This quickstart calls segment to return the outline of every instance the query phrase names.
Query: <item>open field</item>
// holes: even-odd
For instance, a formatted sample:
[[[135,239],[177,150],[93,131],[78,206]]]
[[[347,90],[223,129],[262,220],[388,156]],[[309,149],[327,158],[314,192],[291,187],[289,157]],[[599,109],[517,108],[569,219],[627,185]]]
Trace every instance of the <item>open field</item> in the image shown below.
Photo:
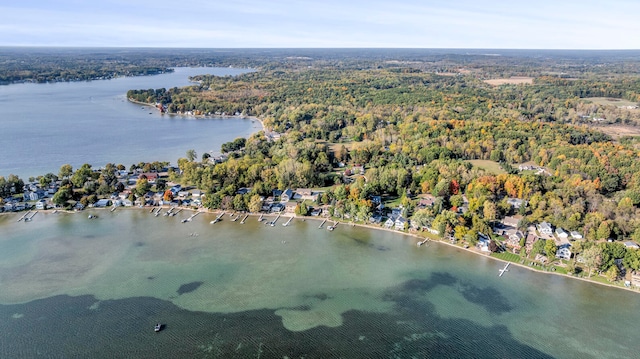
[[[500,79],[495,79],[485,80],[484,82],[489,84],[493,86],[499,86],[505,84],[532,84],[533,82],[533,78],[531,77],[510,77],[512,78]]]
[[[471,163],[473,166],[481,168],[489,172],[497,175],[498,174],[503,174],[507,172],[496,162],[488,160],[468,160],[467,162]]]
[[[604,105],[604,106],[609,105],[619,107],[634,106],[638,106],[638,103],[636,103],[623,99],[599,97],[593,97],[589,98],[585,98],[582,100],[586,100],[595,103],[595,104]]]
[[[613,139],[616,140],[622,137],[627,136],[640,136],[640,128],[630,126],[618,125],[608,125],[604,126],[591,126],[594,128],[608,135]]]

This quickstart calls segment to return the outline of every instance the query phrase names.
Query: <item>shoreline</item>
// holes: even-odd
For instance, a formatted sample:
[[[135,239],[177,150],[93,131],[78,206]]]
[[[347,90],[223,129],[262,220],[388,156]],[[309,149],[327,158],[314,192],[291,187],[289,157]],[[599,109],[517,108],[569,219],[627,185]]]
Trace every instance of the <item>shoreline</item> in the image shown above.
[[[476,255],[483,256],[502,263],[509,263],[520,268],[535,272],[542,274],[561,276],[570,279],[579,280],[588,283],[619,289],[638,294],[640,291],[640,287],[625,287],[609,283],[605,283],[586,278],[578,277],[562,273],[546,271],[535,268],[516,262],[509,261],[491,256],[478,251],[472,248],[465,248],[445,241],[434,239],[419,235],[418,233],[402,232],[393,229],[358,223],[342,221],[328,217],[298,216],[292,213],[279,213],[280,217],[307,220],[307,219],[321,222],[325,220],[337,222],[339,225],[366,228],[372,230],[379,230],[415,238],[421,240],[427,239],[428,241],[444,245]],[[260,213],[246,212],[219,210],[221,209],[212,210],[204,208],[176,207],[186,211],[191,211],[195,213],[219,214],[223,212],[226,214],[242,214],[250,217],[269,216],[278,216],[278,213]],[[66,213],[64,214],[81,214],[88,210],[106,211],[111,211],[111,206],[107,207],[89,208],[80,211],[76,211],[60,209],[55,209],[37,210],[46,214]],[[164,206],[126,207],[116,207],[117,209],[132,210],[143,210],[160,208],[167,209],[173,207],[165,205]],[[20,213],[22,212],[2,212],[0,216]]]
[[[189,115],[178,113],[160,112],[161,115],[175,116],[179,116],[197,119],[241,119],[254,120],[259,122],[262,128],[262,131],[266,131],[265,125],[263,120],[255,116],[231,115]],[[155,104],[142,102],[127,97],[127,101],[133,104],[149,107],[159,111]]]

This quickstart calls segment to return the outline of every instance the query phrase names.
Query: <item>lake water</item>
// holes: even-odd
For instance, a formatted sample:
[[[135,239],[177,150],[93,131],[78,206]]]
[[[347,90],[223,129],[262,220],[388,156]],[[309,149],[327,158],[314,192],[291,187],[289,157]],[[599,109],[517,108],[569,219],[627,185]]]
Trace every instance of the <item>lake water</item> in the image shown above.
[[[128,168],[132,163],[159,161],[175,162],[180,157],[184,157],[187,150],[194,149],[199,156],[208,151],[219,152],[221,144],[239,137],[246,137],[262,128],[259,122],[246,119],[199,119],[162,115],[155,109],[130,103],[126,99],[126,92],[131,89],[165,88],[178,87],[189,85],[188,77],[196,74],[237,75],[249,70],[227,68],[176,68],[175,72],[153,76],[131,77],[85,82],[68,82],[45,84],[16,84],[0,87],[0,135],[2,147],[0,157],[0,177],[14,174],[24,177],[42,175],[50,172],[57,173],[61,165],[68,163],[77,168],[86,162],[96,167],[110,163],[123,164]]]
[[[182,212],[176,217],[155,216],[142,209],[75,213],[38,213],[31,222],[16,222],[20,214],[0,215],[0,357],[95,358],[131,357],[258,358],[428,358],[632,358],[638,354],[637,325],[640,320],[640,295],[512,266],[502,278],[496,275],[504,263],[436,243],[417,248],[416,239],[401,234],[342,225],[332,232],[318,228],[319,221],[295,219],[289,227],[264,225],[251,216],[244,225],[226,215],[221,223],[210,224],[214,214],[200,214],[190,223],[179,223],[191,213]],[[157,321],[167,325],[161,333],[154,333],[152,328]],[[98,214],[99,219],[86,219],[89,213]]]

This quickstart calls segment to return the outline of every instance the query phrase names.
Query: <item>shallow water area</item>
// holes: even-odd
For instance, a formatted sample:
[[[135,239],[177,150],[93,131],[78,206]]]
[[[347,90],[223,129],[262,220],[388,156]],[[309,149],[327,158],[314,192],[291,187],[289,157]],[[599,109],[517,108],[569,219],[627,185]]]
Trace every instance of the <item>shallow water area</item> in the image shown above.
[[[220,223],[210,224],[215,214],[200,214],[189,223],[180,222],[191,214],[185,210],[175,217],[156,216],[143,209],[120,209],[75,213],[39,213],[30,223],[16,222],[18,215],[1,215],[0,223],[0,315],[5,343],[40,320],[64,320],[59,329],[63,334],[88,320],[126,320],[133,315],[137,321],[110,334],[120,338],[127,333],[139,338],[137,326],[162,320],[168,325],[162,334],[177,346],[169,351],[186,355],[219,350],[224,357],[241,357],[263,350],[267,357],[297,356],[316,357],[346,356],[351,357],[435,356],[512,357],[625,358],[640,349],[632,334],[640,313],[640,299],[636,294],[513,267],[504,277],[497,277],[501,262],[436,243],[417,248],[415,238],[396,233],[342,225],[332,232],[318,228],[319,221],[294,219],[289,226],[269,226],[250,216],[244,225],[230,220],[227,214]],[[50,341],[50,334],[42,333],[38,340],[47,353],[87,356],[92,351],[79,342],[76,347],[61,347]],[[85,334],[93,346],[107,345],[92,336],[101,332],[98,326]],[[98,219],[87,219],[88,213],[97,214]],[[127,344],[144,347],[144,341]],[[49,307],[50,313],[34,315]],[[8,348],[23,348],[14,342]]]

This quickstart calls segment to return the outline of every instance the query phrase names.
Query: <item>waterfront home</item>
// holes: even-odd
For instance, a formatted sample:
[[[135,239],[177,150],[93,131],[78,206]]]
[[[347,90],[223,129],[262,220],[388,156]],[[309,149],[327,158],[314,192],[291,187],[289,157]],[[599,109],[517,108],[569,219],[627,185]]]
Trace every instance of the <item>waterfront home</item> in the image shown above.
[[[519,230],[511,229],[506,232],[507,236],[507,244],[512,247],[519,249],[521,248],[520,243],[521,239],[525,238],[524,234],[520,231]]]
[[[480,235],[478,239],[478,243],[477,246],[480,250],[482,252],[490,252],[489,247],[490,240],[488,237],[481,235]]]
[[[401,216],[400,216],[395,219],[394,224],[396,230],[404,230],[405,228],[405,224],[409,221],[405,218]]]
[[[271,213],[280,212],[284,210],[285,209],[285,205],[281,203],[275,203],[271,205],[269,210]]]
[[[47,209],[47,204],[45,200],[43,199],[42,199],[35,203],[35,205],[36,209],[40,210],[44,210]]]
[[[541,234],[547,235],[550,236],[553,234],[553,229],[551,224],[547,222],[541,222],[537,227],[538,232]]]
[[[382,215],[379,213],[373,213],[369,219],[369,222],[372,223],[377,224],[382,222]]]
[[[564,245],[557,249],[556,253],[556,257],[562,259],[568,260],[571,258],[571,254],[572,254],[569,248],[570,245]]]
[[[570,234],[572,238],[576,240],[584,238],[583,237],[579,232],[575,231],[571,231]]]
[[[387,228],[392,228],[395,224],[395,220],[396,220],[398,216],[396,216],[390,215],[386,221],[385,220],[384,227]]]
[[[99,208],[104,207],[110,206],[112,203],[113,202],[109,199],[99,199],[95,204],[94,202],[93,207]]]
[[[298,204],[295,202],[287,202],[285,205],[285,213],[295,213],[295,210]]]

